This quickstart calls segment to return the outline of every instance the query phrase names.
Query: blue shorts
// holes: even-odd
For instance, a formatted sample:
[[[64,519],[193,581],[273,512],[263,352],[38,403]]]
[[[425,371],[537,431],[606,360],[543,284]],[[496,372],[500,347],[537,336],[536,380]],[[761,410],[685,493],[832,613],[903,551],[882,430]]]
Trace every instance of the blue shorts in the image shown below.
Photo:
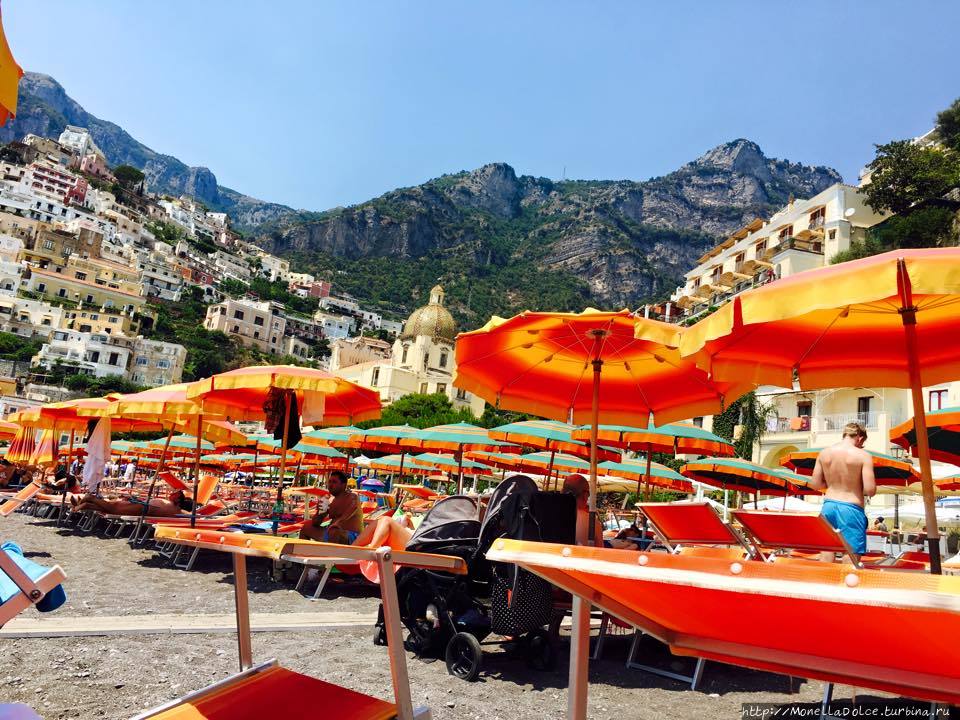
[[[862,556],[866,551],[867,518],[863,508],[855,504],[826,498],[823,503],[821,515],[835,528],[839,531],[854,552]]]
[[[360,533],[352,531],[340,531],[345,533],[347,537],[348,542],[345,544],[353,544],[359,536]],[[329,539],[329,533],[330,527],[325,528],[323,537],[325,542],[336,542]]]

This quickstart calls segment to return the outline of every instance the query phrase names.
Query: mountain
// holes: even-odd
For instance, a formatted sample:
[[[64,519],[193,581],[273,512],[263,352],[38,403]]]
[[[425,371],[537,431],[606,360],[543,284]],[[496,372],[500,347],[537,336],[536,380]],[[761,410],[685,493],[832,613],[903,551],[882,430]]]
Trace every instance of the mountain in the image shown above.
[[[273,221],[294,212],[292,208],[259,200],[219,185],[214,174],[206,167],[190,167],[174,157],[156,152],[136,140],[118,125],[93,116],[66,94],[64,88],[50,76],[28,72],[22,77],[19,88],[18,113],[16,119],[0,129],[0,144],[17,140],[30,133],[56,139],[68,124],[87,128],[111,165],[128,164],[144,170],[150,191],[175,195],[191,195],[213,210],[228,212],[234,220],[235,228],[249,230],[265,222]]]
[[[443,176],[414,187],[396,190],[353,207],[287,217],[267,228],[255,241],[272,252],[294,258],[298,265],[331,279],[339,288],[383,308],[410,308],[419,304],[435,281],[445,284],[452,311],[467,327],[482,324],[491,313],[505,314],[524,309],[579,309],[589,304],[617,308],[665,297],[711,244],[755,218],[767,216],[794,196],[809,197],[842,179],[835,170],[767,158],[756,143],[741,138],[715,148],[672,173],[646,181],[559,181],[518,175],[507,163],[493,163],[472,171]]]

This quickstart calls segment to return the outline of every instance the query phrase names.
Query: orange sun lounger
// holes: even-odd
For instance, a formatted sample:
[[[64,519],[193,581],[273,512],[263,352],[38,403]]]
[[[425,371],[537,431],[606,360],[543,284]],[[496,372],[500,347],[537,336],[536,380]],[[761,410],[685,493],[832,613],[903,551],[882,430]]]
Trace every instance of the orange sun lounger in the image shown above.
[[[14,512],[22,505],[27,502],[43,489],[40,484],[33,482],[25,486],[12,497],[8,499],[0,505],[0,517],[5,517],[10,515]]]
[[[155,531],[158,540],[200,549],[212,549],[231,553],[234,566],[234,588],[240,668],[240,673],[168,704],[136,716],[135,720],[251,720],[270,717],[322,718],[333,716],[347,720],[429,719],[429,709],[414,709],[411,699],[393,566],[397,563],[458,574],[466,574],[466,563],[460,558],[392,550],[388,547],[377,550],[271,536],[160,526]],[[377,563],[382,580],[380,584],[389,659],[394,692],[394,702],[388,702],[303,675],[279,666],[275,660],[256,666],[252,661],[246,566],[247,556],[301,562],[317,558],[340,558]]]
[[[692,555],[676,555],[497,540],[487,556],[491,561],[516,563],[577,596],[581,606],[575,606],[570,684],[570,718],[582,719],[585,712],[589,603],[668,644],[673,653],[694,656],[773,672],[879,690],[917,699],[956,704],[960,701],[960,664],[956,663],[956,638],[960,636],[960,578],[889,570],[864,570],[845,564],[778,558],[775,562],[735,561]],[[732,616],[749,618],[749,622],[733,623],[722,620]]]

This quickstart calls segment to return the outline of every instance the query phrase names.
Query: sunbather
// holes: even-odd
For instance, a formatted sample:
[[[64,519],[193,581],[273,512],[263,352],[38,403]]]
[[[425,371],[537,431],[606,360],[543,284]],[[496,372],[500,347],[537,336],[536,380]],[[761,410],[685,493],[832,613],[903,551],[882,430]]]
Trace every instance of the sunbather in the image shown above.
[[[383,516],[368,524],[352,544],[356,546],[361,546],[373,549],[388,546],[396,550],[402,550],[412,536],[415,528],[410,514],[404,512],[398,520],[388,516]]]
[[[327,487],[333,498],[325,511],[319,512],[300,530],[300,538],[304,539],[343,544],[351,544],[356,541],[363,529],[363,512],[359,497],[347,487],[347,475],[340,471],[333,471],[328,478]],[[329,526],[322,526],[329,519]]]
[[[864,509],[864,496],[872,496],[877,492],[872,457],[862,448],[868,436],[863,425],[855,421],[846,425],[840,442],[825,449],[818,456],[810,484],[812,488],[824,491],[822,516],[841,533],[855,554],[861,555],[866,552],[867,519]],[[821,559],[832,562],[835,558],[832,553],[821,553]]]
[[[93,510],[112,515],[134,516],[142,514],[146,502],[131,497],[114,499],[103,499],[91,494],[80,497],[74,496],[69,499],[75,511]],[[193,506],[192,500],[187,497],[182,490],[173,490],[167,498],[152,498],[149,502],[147,515],[153,517],[172,517],[191,510]]]

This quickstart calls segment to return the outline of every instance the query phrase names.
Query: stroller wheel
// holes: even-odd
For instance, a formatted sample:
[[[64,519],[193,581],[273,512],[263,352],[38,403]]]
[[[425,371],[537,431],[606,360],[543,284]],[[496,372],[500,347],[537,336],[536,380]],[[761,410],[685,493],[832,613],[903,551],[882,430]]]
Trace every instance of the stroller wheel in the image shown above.
[[[386,631],[384,625],[378,624],[374,628],[373,643],[376,646],[387,646],[387,641]]]
[[[470,681],[476,680],[479,675],[482,657],[482,650],[480,644],[472,634],[464,632],[459,632],[452,637],[446,646],[445,661],[449,673],[463,680]]]
[[[527,636],[525,645],[527,662],[534,669],[540,671],[549,671],[554,669],[556,662],[556,649],[547,631],[540,629],[532,632]]]

